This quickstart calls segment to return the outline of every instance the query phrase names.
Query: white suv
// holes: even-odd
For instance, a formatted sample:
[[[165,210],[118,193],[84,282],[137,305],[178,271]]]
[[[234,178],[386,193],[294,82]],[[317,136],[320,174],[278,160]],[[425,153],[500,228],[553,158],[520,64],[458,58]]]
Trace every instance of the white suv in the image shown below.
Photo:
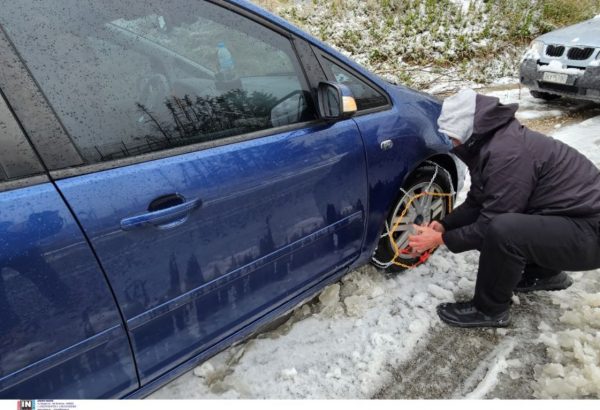
[[[544,34],[533,41],[523,57],[520,69],[520,82],[530,89],[531,94],[535,97],[549,100],[563,96],[600,102],[600,15],[593,19]]]

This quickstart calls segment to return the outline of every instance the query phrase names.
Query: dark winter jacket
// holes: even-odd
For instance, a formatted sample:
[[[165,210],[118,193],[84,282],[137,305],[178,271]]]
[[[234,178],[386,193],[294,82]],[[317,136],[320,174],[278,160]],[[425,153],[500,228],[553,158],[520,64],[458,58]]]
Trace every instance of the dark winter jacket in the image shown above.
[[[452,150],[468,166],[471,177],[471,185],[466,201],[442,221],[446,231],[443,235],[444,242],[453,253],[480,248],[489,223],[497,214],[516,213],[542,215],[556,215],[581,218],[600,217],[600,171],[590,160],[573,148],[561,142],[537,132],[532,131],[521,125],[514,115],[518,107],[516,104],[502,105],[497,98],[477,94],[473,125],[473,134],[465,143]]]

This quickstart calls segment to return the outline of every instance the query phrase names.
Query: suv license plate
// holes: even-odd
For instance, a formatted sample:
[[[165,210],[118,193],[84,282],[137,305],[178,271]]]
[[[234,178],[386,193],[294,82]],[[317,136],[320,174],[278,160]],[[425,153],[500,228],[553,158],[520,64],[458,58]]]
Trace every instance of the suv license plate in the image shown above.
[[[562,84],[566,84],[568,80],[568,76],[567,74],[548,72],[544,72],[543,76],[543,80],[549,82]]]

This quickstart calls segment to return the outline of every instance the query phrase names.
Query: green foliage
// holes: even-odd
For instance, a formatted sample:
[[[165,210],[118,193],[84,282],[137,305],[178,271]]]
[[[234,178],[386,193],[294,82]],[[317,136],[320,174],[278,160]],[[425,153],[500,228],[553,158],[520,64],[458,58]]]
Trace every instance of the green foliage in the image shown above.
[[[381,0],[380,2],[382,9],[390,9],[391,4],[391,0]]]
[[[542,14],[541,23],[544,31],[550,31],[554,29],[589,19],[600,13],[600,0],[542,0],[541,3]]]
[[[389,56],[387,53],[382,52],[378,49],[373,49],[370,53],[369,58],[369,62],[374,65],[384,62],[388,60]]]

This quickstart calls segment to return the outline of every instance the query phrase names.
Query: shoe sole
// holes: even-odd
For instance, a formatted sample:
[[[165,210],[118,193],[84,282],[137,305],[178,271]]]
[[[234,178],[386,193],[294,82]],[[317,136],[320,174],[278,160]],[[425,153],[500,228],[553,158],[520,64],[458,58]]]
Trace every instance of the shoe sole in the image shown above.
[[[508,327],[510,324],[510,320],[505,322],[499,323],[495,323],[491,324],[487,322],[483,323],[468,323],[456,322],[445,319],[440,317],[443,322],[452,326],[464,328],[499,328]]]
[[[538,287],[534,286],[526,288],[515,288],[514,291],[516,293],[528,293],[536,291],[558,291],[568,289],[573,283],[573,282],[570,278],[568,282],[568,283],[557,284],[552,286],[545,286],[547,287],[542,286]]]
[[[489,323],[491,322],[473,322],[467,323],[454,321],[445,317],[438,312],[439,318],[444,322],[452,326],[464,328],[484,328],[482,327],[491,328],[497,328],[508,327],[510,324],[510,316],[506,321]]]

